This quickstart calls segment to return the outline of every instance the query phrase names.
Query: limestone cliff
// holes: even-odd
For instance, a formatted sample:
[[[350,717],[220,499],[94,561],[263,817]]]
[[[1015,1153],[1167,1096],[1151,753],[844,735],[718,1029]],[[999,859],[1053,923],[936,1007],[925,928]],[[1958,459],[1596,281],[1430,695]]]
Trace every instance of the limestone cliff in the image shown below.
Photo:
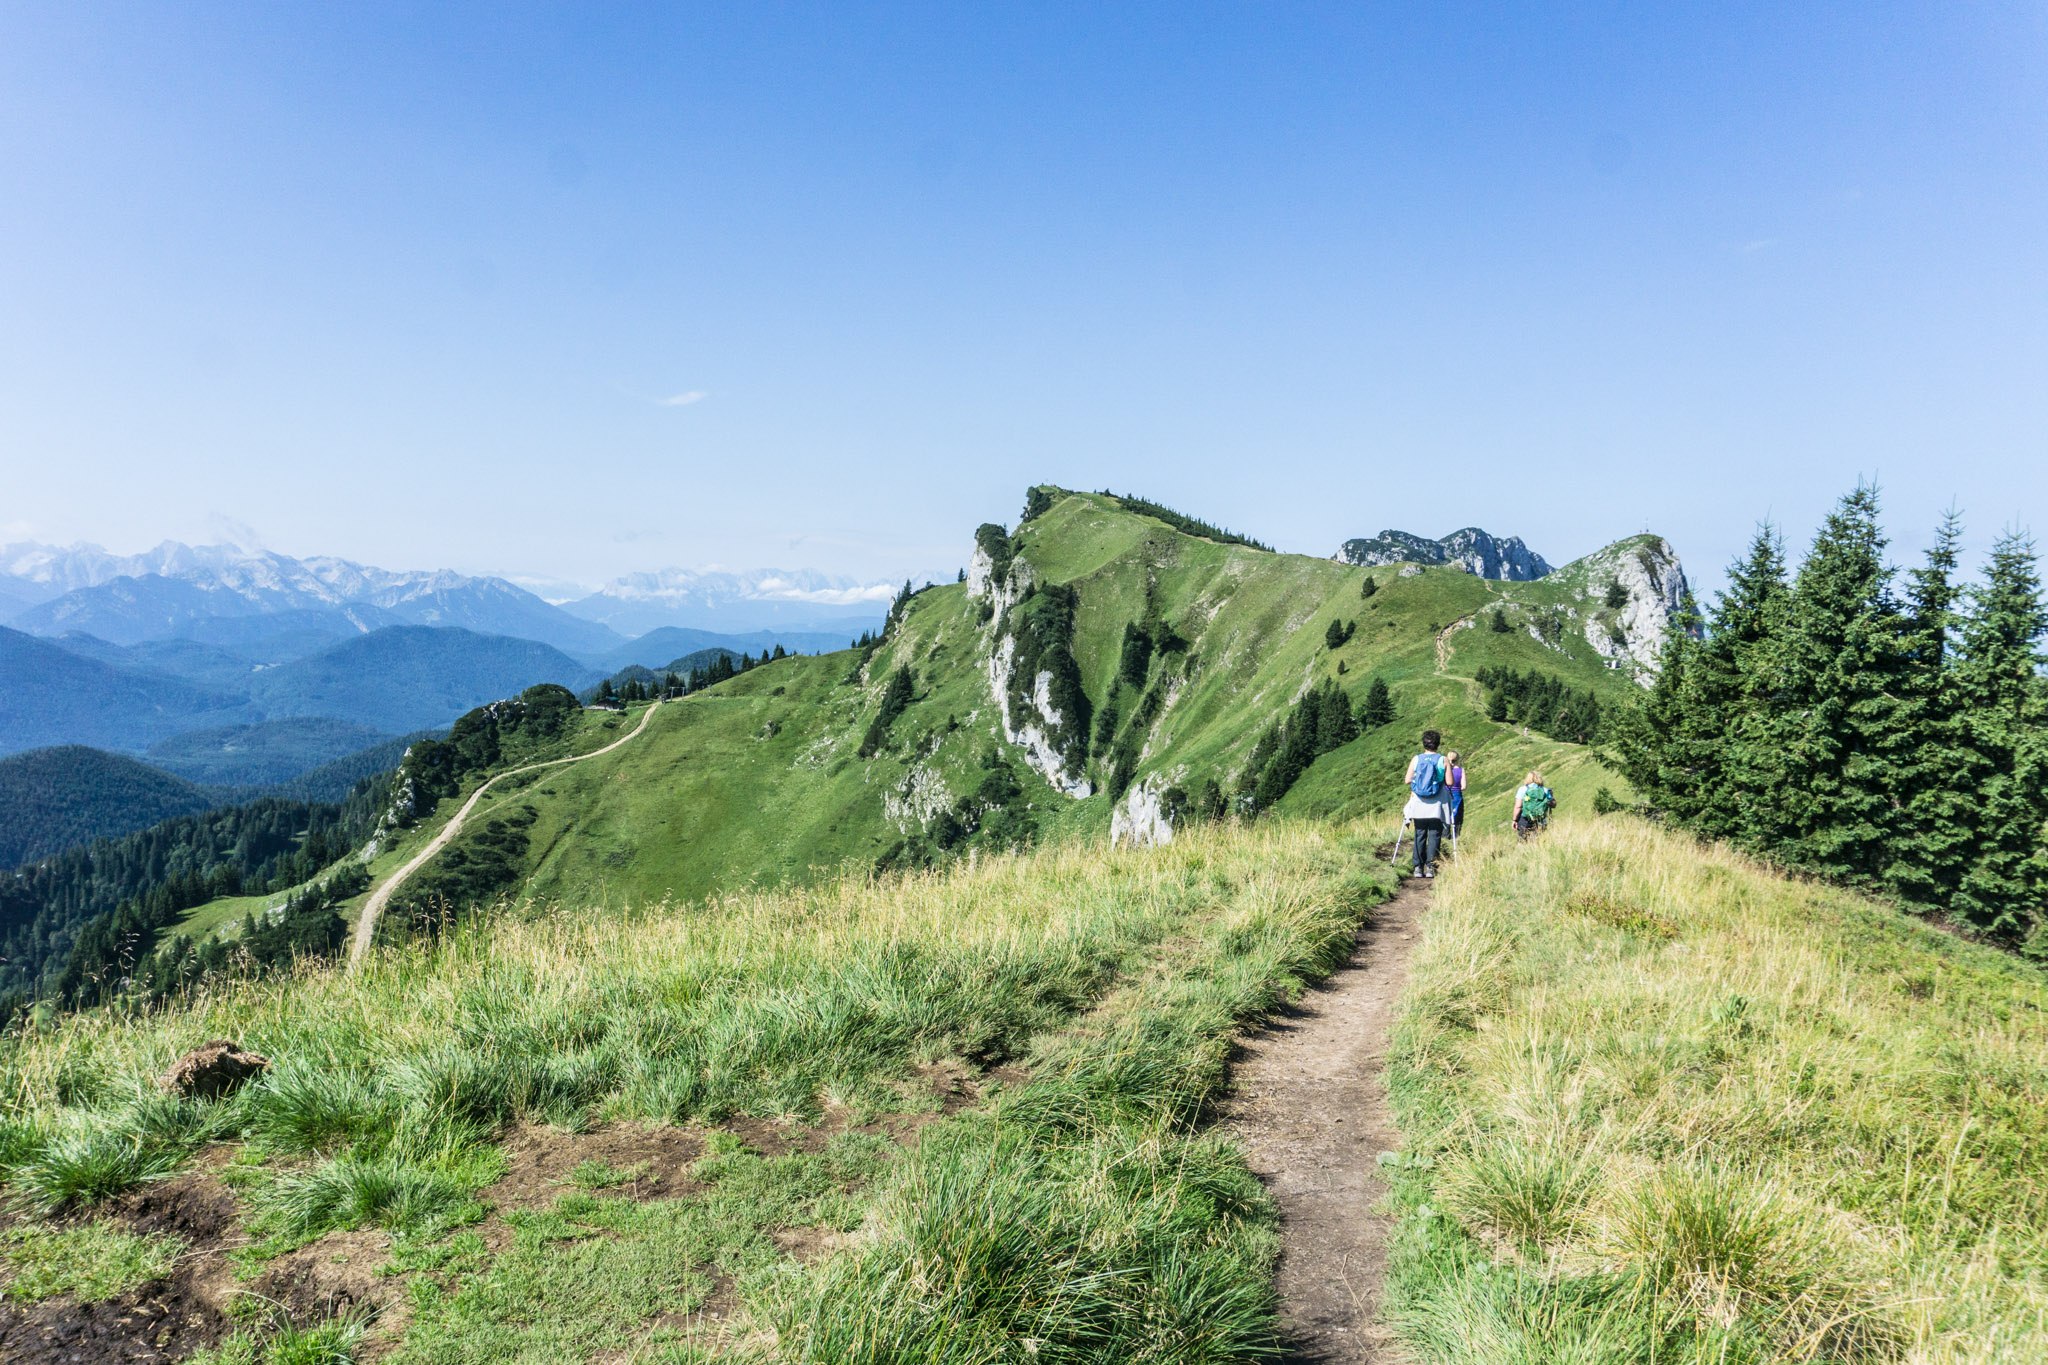
[[[1518,537],[1498,538],[1479,528],[1469,526],[1434,541],[1400,530],[1385,530],[1375,537],[1346,540],[1333,559],[1354,565],[1371,566],[1398,563],[1458,566],[1482,578],[1507,581],[1530,581],[1550,575],[1553,568]]]

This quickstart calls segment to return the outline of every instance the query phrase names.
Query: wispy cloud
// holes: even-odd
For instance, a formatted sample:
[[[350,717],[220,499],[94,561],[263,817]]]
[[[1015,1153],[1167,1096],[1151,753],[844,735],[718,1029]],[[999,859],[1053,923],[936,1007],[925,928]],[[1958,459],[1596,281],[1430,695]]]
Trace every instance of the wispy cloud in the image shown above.
[[[708,394],[702,391],[690,390],[664,397],[659,397],[654,400],[657,405],[665,407],[683,407],[695,404],[706,398]]]

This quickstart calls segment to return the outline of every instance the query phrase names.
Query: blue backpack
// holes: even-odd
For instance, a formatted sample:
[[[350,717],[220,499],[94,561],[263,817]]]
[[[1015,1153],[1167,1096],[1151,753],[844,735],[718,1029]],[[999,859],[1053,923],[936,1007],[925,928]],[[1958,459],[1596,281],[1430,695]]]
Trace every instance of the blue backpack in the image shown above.
[[[1433,753],[1419,754],[1414,777],[1410,783],[1411,791],[1417,798],[1427,801],[1440,800],[1444,789],[1445,775],[1442,759]]]

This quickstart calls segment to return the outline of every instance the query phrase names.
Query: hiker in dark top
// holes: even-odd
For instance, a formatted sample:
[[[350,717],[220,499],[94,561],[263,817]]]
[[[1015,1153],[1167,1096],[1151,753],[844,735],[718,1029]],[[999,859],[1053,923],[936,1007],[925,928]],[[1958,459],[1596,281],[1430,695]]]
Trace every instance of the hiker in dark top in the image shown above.
[[[1433,878],[1441,839],[1450,813],[1450,790],[1448,769],[1439,751],[1442,736],[1433,728],[1422,734],[1423,752],[1411,759],[1405,778],[1411,792],[1404,808],[1404,818],[1413,822],[1415,830],[1412,876]]]

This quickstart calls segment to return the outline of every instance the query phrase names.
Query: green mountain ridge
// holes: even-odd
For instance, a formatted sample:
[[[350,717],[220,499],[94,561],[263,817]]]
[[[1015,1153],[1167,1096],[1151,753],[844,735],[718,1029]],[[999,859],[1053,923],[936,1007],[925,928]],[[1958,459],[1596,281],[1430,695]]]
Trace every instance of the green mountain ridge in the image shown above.
[[[1530,767],[1544,767],[1567,806],[1589,804],[1596,787],[1614,782],[1583,748],[1490,720],[1477,671],[1490,666],[1551,673],[1573,688],[1618,698],[1636,686],[1599,648],[1618,613],[1603,604],[1611,579],[1595,564],[1527,584],[1484,581],[1456,568],[1387,565],[1369,570],[1190,535],[1105,495],[1043,491],[1048,505],[1004,539],[1012,565],[1007,586],[992,583],[990,555],[978,548],[967,582],[929,587],[903,602],[885,639],[872,650],[779,660],[668,706],[641,739],[609,755],[489,794],[484,809],[518,813],[525,846],[500,890],[517,899],[642,902],[813,879],[845,866],[893,866],[1034,839],[1129,834],[1168,791],[1191,794],[1208,781],[1233,794],[1253,785],[1252,752],[1313,685],[1333,683],[1356,705],[1376,676],[1391,688],[1398,720],[1320,755],[1277,803],[1277,814],[1349,817],[1374,812],[1392,818],[1405,794],[1399,775],[1426,724],[1465,754],[1478,814],[1504,816],[1508,794]],[[1092,728],[1071,764],[1052,757],[1036,678],[1016,688],[1005,668],[1037,607],[1072,590],[1071,655]],[[1186,646],[1152,654],[1135,673],[1126,667],[1126,633],[1163,622]],[[911,693],[869,757],[861,752],[898,670],[909,670]],[[1329,649],[1325,631],[1332,620],[1358,623],[1349,641]],[[489,839],[487,818],[453,845]],[[1508,629],[1478,628],[1499,612]]]

